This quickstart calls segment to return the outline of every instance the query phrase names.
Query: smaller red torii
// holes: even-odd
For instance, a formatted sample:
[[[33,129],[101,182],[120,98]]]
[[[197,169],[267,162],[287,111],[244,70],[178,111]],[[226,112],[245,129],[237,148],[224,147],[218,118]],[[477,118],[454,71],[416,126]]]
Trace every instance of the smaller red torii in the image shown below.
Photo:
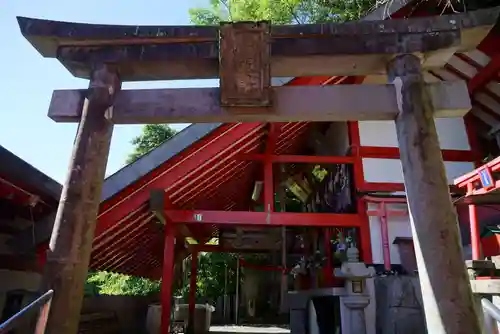
[[[494,204],[500,204],[500,194],[498,191],[500,188],[500,180],[495,174],[500,171],[500,156],[478,168],[473,171],[454,180],[454,184],[460,188],[466,188],[467,192],[465,196],[455,203],[458,204],[468,204],[472,252],[472,259],[477,260],[481,259],[481,249],[480,230],[477,218],[477,205]]]

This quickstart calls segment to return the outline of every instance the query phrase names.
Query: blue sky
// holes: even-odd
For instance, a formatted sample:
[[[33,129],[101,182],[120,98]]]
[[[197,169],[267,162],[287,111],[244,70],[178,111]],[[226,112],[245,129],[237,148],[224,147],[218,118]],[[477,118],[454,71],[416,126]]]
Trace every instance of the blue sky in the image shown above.
[[[189,24],[188,9],[192,7],[201,7],[207,4],[208,0],[156,0],[142,1],[108,0],[69,1],[57,0],[2,0],[0,6],[0,39],[3,45],[0,54],[0,63],[2,67],[0,83],[0,144],[54,179],[62,183],[65,179],[76,129],[76,124],[65,124],[52,122],[47,116],[48,107],[53,89],[63,89],[86,88],[88,82],[71,76],[56,59],[43,59],[20,33],[17,25],[16,16],[23,16],[65,21],[116,24],[139,24],[180,25]],[[107,176],[123,166],[127,155],[133,149],[129,141],[140,133],[141,125],[115,126],[107,170]],[[123,88],[203,87],[219,85],[216,80],[198,80],[194,81],[182,81],[135,83],[124,83]],[[173,125],[178,130],[186,125]]]

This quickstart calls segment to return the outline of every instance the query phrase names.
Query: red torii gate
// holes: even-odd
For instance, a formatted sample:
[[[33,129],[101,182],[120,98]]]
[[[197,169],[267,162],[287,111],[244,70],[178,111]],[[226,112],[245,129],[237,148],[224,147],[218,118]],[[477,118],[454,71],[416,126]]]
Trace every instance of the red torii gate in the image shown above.
[[[500,180],[498,180],[497,174],[500,170],[500,157],[499,157],[479,167],[475,170],[459,178],[455,179],[454,184],[461,188],[466,188],[466,195],[459,200],[460,204],[465,204],[468,206],[469,216],[472,256],[472,260],[481,260],[481,233],[477,216],[477,205],[492,205],[500,203],[500,196],[498,192],[500,188]]]
[[[432,19],[319,25],[269,27],[265,22],[228,24],[220,27],[113,27],[72,24],[19,18],[22,32],[43,55],[58,58],[75,75],[91,79],[88,91],[55,91],[48,116],[58,121],[80,121],[69,176],[64,188],[50,246],[45,284],[56,291],[49,326],[50,333],[70,333],[75,331],[85,275],[91,249],[99,200],[113,124],[184,122],[246,122],[378,120],[395,119],[414,236],[428,326],[435,333],[473,333],[479,331],[478,319],[473,310],[473,301],[461,258],[455,216],[450,199],[433,117],[460,117],[470,106],[463,83],[424,84],[422,67],[443,65],[456,48],[471,48],[482,39],[496,21],[499,11],[490,10]],[[266,213],[240,213],[237,218],[226,212],[214,212],[177,212],[167,203],[162,211],[167,222],[165,230],[163,295],[171,296],[171,284],[167,278],[171,277],[175,243],[174,226],[179,223],[204,222],[231,223],[235,219],[246,224],[273,225],[295,225],[298,218],[272,212],[271,191],[265,190]],[[364,75],[372,73],[387,73],[392,85],[270,88],[270,76],[339,75]],[[199,89],[120,91],[121,81],[133,80],[206,78],[221,77],[221,89]],[[168,327],[169,306],[167,302],[163,310],[164,333]],[[268,167],[273,162],[270,148],[261,158]],[[272,179],[272,169],[266,168],[265,179]],[[454,302],[436,304],[436,298]],[[414,53],[423,54],[423,61],[418,57]],[[451,95],[455,99],[442,99]]]

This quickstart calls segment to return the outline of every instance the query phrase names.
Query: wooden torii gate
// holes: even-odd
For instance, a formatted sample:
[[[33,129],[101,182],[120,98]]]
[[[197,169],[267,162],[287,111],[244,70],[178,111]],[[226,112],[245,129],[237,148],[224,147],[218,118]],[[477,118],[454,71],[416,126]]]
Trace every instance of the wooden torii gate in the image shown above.
[[[271,26],[266,22],[224,23],[219,27],[123,26],[90,25],[18,18],[22,33],[43,56],[57,58],[73,75],[90,79],[89,89],[54,91],[48,116],[58,122],[80,122],[74,146],[69,173],[63,191],[51,239],[43,285],[55,291],[48,327],[50,334],[76,333],[109,147],[114,124],[138,124],[189,122],[239,122],[395,120],[428,329],[432,333],[479,333],[480,327],[461,254],[456,216],[451,201],[433,117],[461,117],[471,108],[465,82],[426,84],[423,77],[423,69],[443,66],[454,52],[472,49],[483,39],[496,22],[499,8],[457,15],[418,19],[289,26]],[[389,85],[355,85],[311,87],[271,87],[271,77],[330,75],[356,76],[387,73]],[[182,89],[119,90],[124,81],[216,78],[220,77],[220,88]],[[170,225],[166,225],[165,258],[173,256],[172,248],[174,241]]]

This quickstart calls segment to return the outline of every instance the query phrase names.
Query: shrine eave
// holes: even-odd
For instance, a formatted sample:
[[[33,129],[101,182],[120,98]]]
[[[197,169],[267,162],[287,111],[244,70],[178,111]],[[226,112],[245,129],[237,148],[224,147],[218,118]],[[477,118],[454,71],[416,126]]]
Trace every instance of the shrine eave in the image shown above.
[[[435,66],[435,52],[439,50],[459,51],[473,49],[485,37],[497,21],[500,7],[466,13],[433,17],[375,21],[360,21],[344,23],[274,26],[269,27],[271,50],[271,76],[277,77],[328,75],[356,75],[384,73],[387,60],[395,54],[406,53],[418,53],[434,57],[430,65]],[[22,33],[43,57],[57,58],[74,76],[88,78],[92,64],[102,62],[117,64],[123,81],[217,78],[219,74],[219,26],[132,26],[73,23],[18,17],[18,22]],[[444,60],[438,63],[444,65]]]
[[[57,203],[61,194],[62,186],[57,182],[17,156],[0,145],[0,178],[3,178],[20,189],[31,193],[53,203]]]
[[[101,200],[105,201],[116,195],[121,191],[163,164],[170,159],[174,157],[191,146],[192,144],[206,136],[219,127],[222,123],[215,123],[211,124],[193,124],[184,129],[171,138],[138,159],[134,162],[125,166],[121,169],[106,178],[102,190]]]

